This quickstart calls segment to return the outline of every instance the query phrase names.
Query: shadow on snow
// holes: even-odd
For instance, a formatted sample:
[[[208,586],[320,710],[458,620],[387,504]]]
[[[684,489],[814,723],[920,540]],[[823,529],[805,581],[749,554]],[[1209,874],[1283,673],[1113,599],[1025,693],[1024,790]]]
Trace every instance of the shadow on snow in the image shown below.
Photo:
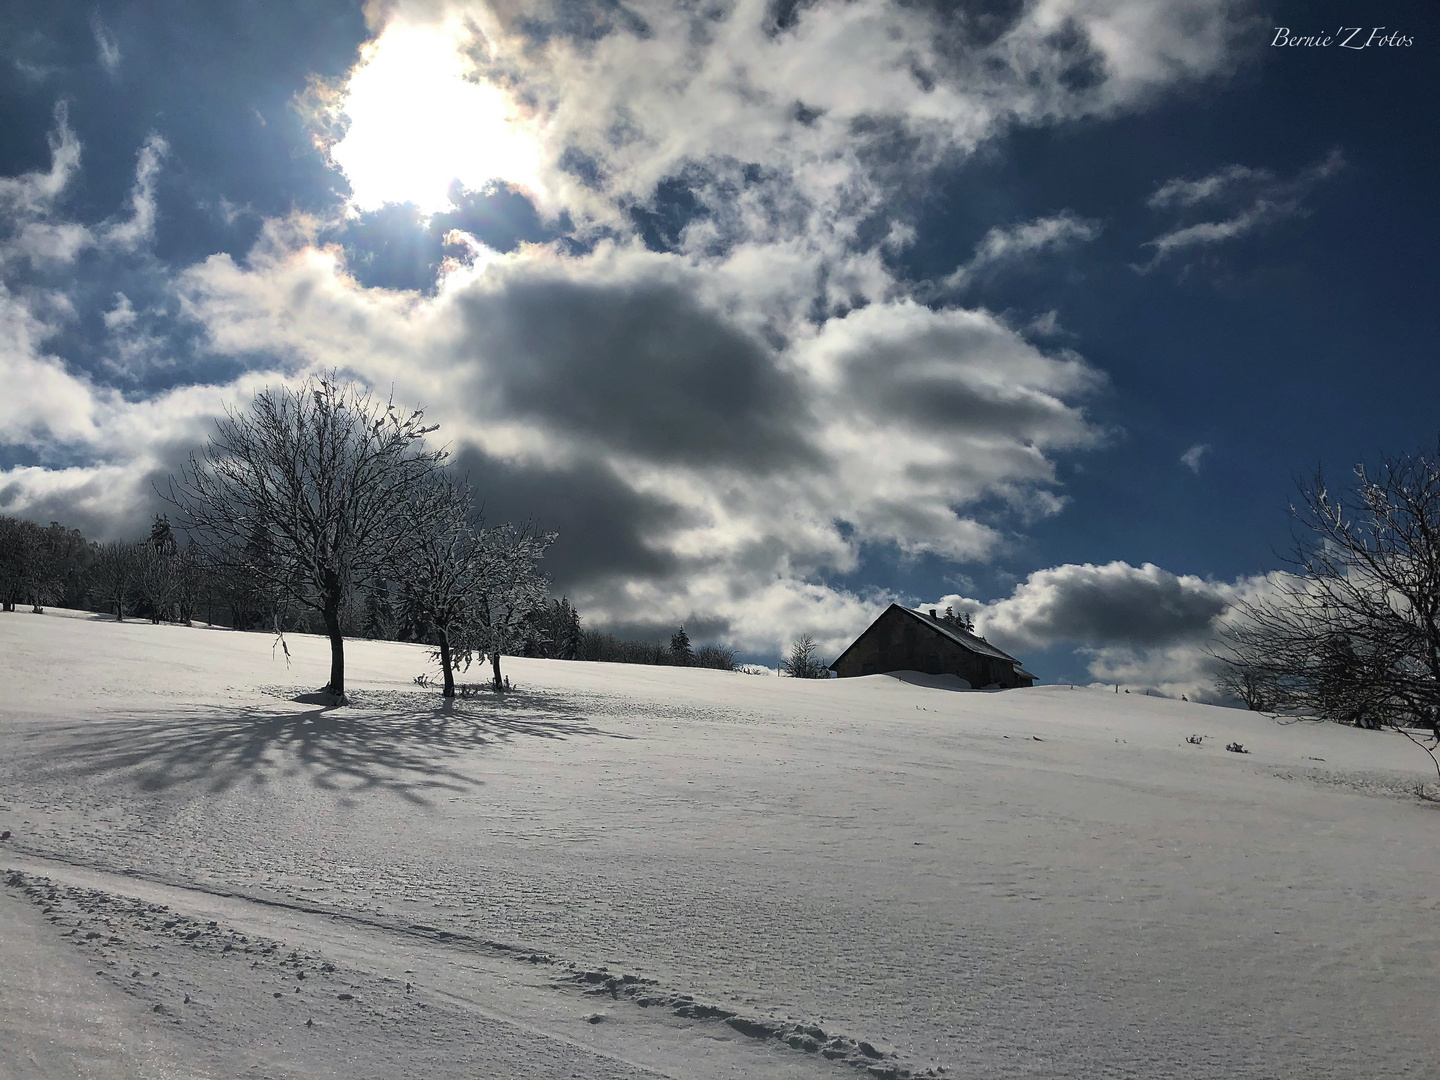
[[[386,791],[418,804],[428,804],[426,792],[467,790],[483,783],[462,770],[466,758],[522,738],[561,740],[579,737],[631,738],[596,727],[562,698],[536,693],[439,700],[432,695],[400,692],[359,691],[345,709],[318,703],[310,693],[284,699],[284,705],[312,704],[301,710],[245,706],[160,714],[133,714],[71,728],[72,745],[47,755],[49,762],[72,775],[116,778],[127,773],[141,791],[158,792],[199,783],[218,795],[244,780],[260,786],[274,778],[303,776],[313,787],[350,797],[370,791]]]

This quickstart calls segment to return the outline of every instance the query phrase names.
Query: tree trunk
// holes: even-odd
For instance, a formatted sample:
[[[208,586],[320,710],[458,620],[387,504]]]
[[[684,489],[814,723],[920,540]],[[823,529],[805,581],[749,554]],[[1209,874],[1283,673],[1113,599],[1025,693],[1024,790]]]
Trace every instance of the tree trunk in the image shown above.
[[[500,653],[498,650],[492,650],[490,654],[493,676],[493,689],[500,692],[503,688]]]
[[[443,676],[443,691],[442,696],[447,699],[455,697],[455,687],[450,646],[445,632],[442,628],[439,632],[439,647]]]
[[[341,628],[339,611],[340,599],[337,590],[325,598],[322,614],[331,648],[331,670],[330,681],[325,689],[333,695],[337,704],[346,704],[345,685],[344,640]]]

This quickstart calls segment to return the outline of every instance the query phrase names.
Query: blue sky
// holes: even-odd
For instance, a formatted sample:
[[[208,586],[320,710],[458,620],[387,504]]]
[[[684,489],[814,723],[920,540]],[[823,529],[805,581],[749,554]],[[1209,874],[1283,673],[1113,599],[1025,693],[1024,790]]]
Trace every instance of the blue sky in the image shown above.
[[[1204,646],[1235,597],[1260,587],[1290,539],[1285,511],[1295,476],[1433,444],[1437,132],[1440,20],[1423,4],[1262,4],[1149,0],[934,3],[508,4],[402,0],[390,4],[8,4],[0,19],[0,509],[112,536],[138,533],[158,506],[152,487],[204,439],[209,416],[269,384],[333,366],[428,409],[496,517],[531,517],[561,532],[549,569],[591,624],[665,637],[676,623],[765,660],[801,631],[836,651],[888,602],[963,605],[1046,681],[1119,680],[1195,694],[1208,680]],[[1273,47],[1277,28],[1335,38],[1329,46]]]

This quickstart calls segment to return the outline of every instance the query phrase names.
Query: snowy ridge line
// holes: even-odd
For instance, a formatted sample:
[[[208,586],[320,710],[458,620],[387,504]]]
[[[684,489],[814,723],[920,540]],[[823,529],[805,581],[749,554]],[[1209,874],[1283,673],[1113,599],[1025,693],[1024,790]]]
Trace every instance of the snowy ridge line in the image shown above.
[[[171,903],[12,869],[2,878],[6,891],[32,902],[57,935],[90,964],[105,987],[137,1001],[153,1023],[173,1028],[182,1067],[163,1071],[166,1076],[344,1077],[348,1080],[389,1080],[410,1073],[409,1062],[425,1062],[424,1071],[436,1080],[467,1080],[476,1075],[545,1080],[562,1073],[605,1080],[659,1080],[666,1073],[633,1064],[603,1048],[583,1045],[563,1034],[492,1014],[470,1002],[457,1009],[446,992],[329,958],[307,944],[294,947],[276,938],[180,910],[188,897]],[[144,1065],[150,1065],[152,1042],[143,1041]],[[337,1053],[347,1059],[338,1073],[334,1067]],[[142,1066],[132,1074],[150,1076],[153,1070]]]
[[[256,934],[247,935],[221,926],[217,920],[205,920],[173,910],[169,905],[123,896],[100,889],[57,882],[45,876],[11,867],[4,870],[4,886],[16,890],[40,908],[54,923],[80,915],[80,921],[60,937],[74,939],[77,946],[93,945],[96,950],[131,944],[119,935],[126,927],[115,925],[111,916],[129,917],[134,924],[129,930],[165,935],[196,949],[207,949],[224,954],[234,951],[254,958],[252,968],[278,955],[280,965],[304,963],[326,975],[336,972],[337,968],[312,950],[285,949],[281,942]],[[128,984],[122,980],[116,984],[129,992],[148,983]],[[107,929],[79,933],[88,925],[103,925]],[[167,1014],[167,1007],[157,1003],[153,1011]],[[87,923],[86,917],[97,918],[97,909],[101,911],[96,922]],[[139,978],[142,973],[137,969],[132,977]]]
[[[1282,780],[1312,784],[1323,788],[1338,789],[1367,797],[1398,799],[1433,807],[1440,805],[1436,795],[1431,793],[1437,788],[1433,779],[1395,770],[1354,770],[1295,767],[1272,767],[1269,775]]]
[[[132,867],[121,868],[98,862],[88,862],[16,843],[11,840],[8,849],[29,859],[113,875],[219,898],[239,900],[265,907],[312,915],[322,915],[340,921],[398,935],[420,937],[432,942],[446,944],[457,943],[534,963],[556,963],[555,958],[547,954],[502,942],[478,938],[458,931],[449,931],[422,924],[410,924],[367,916],[340,908],[280,898],[233,888],[208,887],[204,884],[142,872]],[[7,867],[5,874],[29,872]]]
[[[734,1011],[698,1002],[691,995],[660,991],[657,982],[630,974],[612,975],[607,969],[589,970],[574,969],[565,978],[581,986],[584,994],[595,996],[609,995],[612,1000],[627,1000],[641,1008],[659,1007],[667,1009],[680,1018],[721,1021],[741,1035],[764,1042],[776,1041],[794,1050],[819,1055],[830,1061],[864,1070],[879,1080],[907,1080],[942,1076],[943,1067],[914,1070],[896,1063],[899,1053],[880,1051],[869,1042],[826,1032],[817,1025],[748,1017]]]
[[[332,907],[263,896],[236,889],[221,889],[144,873],[132,868],[119,869],[35,851],[27,846],[10,843],[11,850],[30,859],[120,876],[219,898],[239,900],[279,910],[329,917],[337,921],[438,944],[488,952],[517,962],[551,965],[559,969],[553,987],[558,990],[578,988],[586,995],[628,1002],[640,1008],[661,1008],[680,1018],[723,1023],[740,1035],[762,1042],[775,1043],[804,1054],[816,1054],[837,1065],[858,1068],[877,1080],[932,1080],[945,1074],[944,1066],[915,1069],[901,1063],[901,1053],[881,1050],[868,1041],[828,1032],[814,1024],[746,1016],[736,1011],[698,1001],[691,995],[662,989],[658,981],[633,974],[613,974],[607,968],[590,969],[546,952],[419,923],[405,923],[361,915]],[[28,870],[5,868],[6,883],[23,887],[34,874]]]

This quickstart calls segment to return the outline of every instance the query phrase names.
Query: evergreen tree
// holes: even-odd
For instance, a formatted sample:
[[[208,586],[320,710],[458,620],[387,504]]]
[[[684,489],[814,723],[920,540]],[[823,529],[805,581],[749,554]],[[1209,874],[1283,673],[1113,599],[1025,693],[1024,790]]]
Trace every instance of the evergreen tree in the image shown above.
[[[689,637],[682,625],[671,638],[670,645],[670,651],[673,663],[678,666],[693,666],[695,658]]]
[[[579,611],[571,606],[567,597],[563,597],[556,603],[558,619],[561,625],[561,633],[555,654],[557,659],[576,660],[580,657],[582,636]]]
[[[176,555],[178,548],[178,544],[168,520],[168,515],[156,514],[152,525],[149,538],[150,545],[156,553],[164,557],[170,557]]]

